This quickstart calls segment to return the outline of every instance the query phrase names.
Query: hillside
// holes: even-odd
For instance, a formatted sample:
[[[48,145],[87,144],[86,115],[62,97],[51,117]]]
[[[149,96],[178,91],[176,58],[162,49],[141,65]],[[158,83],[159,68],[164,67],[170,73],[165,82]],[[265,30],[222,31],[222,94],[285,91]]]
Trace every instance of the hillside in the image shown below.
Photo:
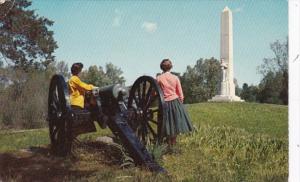
[[[100,130],[96,133],[87,134],[80,137],[83,144],[76,147],[75,158],[64,159],[51,156],[47,147],[49,142],[47,129],[13,133],[6,131],[0,131],[0,179],[30,180],[34,179],[71,180],[83,180],[87,179],[93,181],[132,181],[136,180],[151,181],[223,181],[286,181],[288,174],[288,108],[285,106],[248,103],[202,103],[186,105],[197,131],[189,135],[180,136],[176,147],[180,149],[178,153],[161,155],[163,147],[154,147],[159,163],[168,171],[170,175],[155,175],[137,168],[119,169],[122,162],[120,153],[111,147],[94,141],[97,136],[111,135],[109,130]]]
[[[201,103],[199,104],[186,105],[189,111],[192,119],[197,126],[205,125],[218,126],[229,126],[244,129],[251,133],[258,133],[265,134],[269,135],[273,137],[280,137],[287,138],[288,134],[288,107],[283,105],[266,104],[250,103]]]

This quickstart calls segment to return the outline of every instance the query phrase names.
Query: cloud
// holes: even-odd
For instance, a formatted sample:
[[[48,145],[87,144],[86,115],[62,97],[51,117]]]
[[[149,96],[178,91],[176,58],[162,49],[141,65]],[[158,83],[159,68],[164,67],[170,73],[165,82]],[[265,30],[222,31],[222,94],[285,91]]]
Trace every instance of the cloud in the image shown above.
[[[120,27],[122,22],[122,13],[119,9],[115,9],[114,12],[115,15],[113,19],[112,26],[115,27]]]
[[[243,11],[243,7],[239,7],[233,10],[234,13],[239,13]]]
[[[144,21],[141,27],[142,29],[149,33],[153,33],[156,32],[157,28],[158,28],[157,23],[153,22],[149,22],[145,21],[145,23]]]

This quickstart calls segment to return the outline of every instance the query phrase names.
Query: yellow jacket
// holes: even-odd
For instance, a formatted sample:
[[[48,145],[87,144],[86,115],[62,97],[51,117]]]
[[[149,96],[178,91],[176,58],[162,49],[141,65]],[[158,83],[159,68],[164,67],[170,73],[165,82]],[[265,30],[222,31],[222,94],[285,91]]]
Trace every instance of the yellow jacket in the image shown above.
[[[82,108],[84,108],[84,95],[85,91],[92,90],[94,86],[90,84],[87,84],[81,81],[79,77],[75,75],[74,75],[69,79],[68,83],[69,87],[70,99],[71,105],[78,106]]]

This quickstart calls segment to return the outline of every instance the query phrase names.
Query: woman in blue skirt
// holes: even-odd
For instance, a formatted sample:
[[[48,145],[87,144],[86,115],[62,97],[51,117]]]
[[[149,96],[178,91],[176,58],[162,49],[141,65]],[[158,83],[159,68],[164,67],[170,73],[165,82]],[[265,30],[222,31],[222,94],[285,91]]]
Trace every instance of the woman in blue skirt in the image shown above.
[[[157,80],[162,90],[164,95],[164,99],[166,103],[167,111],[165,119],[162,126],[163,136],[167,137],[167,141],[170,147],[176,143],[176,138],[178,134],[192,131],[193,127],[190,120],[189,116],[184,107],[183,104],[184,97],[180,81],[178,77],[170,72],[172,68],[172,63],[169,59],[165,59],[161,61],[160,67],[163,73],[157,76]]]

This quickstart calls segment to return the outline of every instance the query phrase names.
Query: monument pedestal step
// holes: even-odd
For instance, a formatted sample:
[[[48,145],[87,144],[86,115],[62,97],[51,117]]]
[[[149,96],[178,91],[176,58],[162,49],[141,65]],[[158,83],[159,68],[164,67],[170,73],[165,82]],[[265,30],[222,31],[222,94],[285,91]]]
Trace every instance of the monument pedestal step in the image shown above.
[[[212,102],[244,102],[244,100],[243,100],[239,97],[238,96],[222,95],[217,95],[215,96],[211,99],[207,101]]]

